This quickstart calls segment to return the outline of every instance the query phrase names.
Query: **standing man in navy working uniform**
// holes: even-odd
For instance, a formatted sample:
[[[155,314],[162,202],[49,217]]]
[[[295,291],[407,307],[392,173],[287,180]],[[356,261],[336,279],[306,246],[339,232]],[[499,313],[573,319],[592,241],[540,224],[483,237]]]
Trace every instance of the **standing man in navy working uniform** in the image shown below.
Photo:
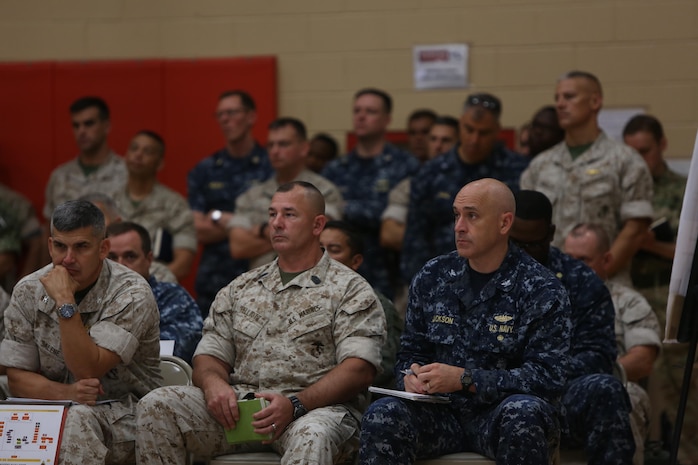
[[[196,300],[204,318],[208,315],[209,308],[218,291],[249,268],[247,260],[235,260],[231,257],[226,226],[234,214],[236,198],[256,183],[268,179],[273,172],[266,150],[255,142],[251,132],[257,118],[255,102],[249,94],[240,90],[222,92],[217,105],[216,117],[226,141],[225,147],[200,162],[188,174],[188,198],[194,217],[197,239],[204,246],[195,280]]]

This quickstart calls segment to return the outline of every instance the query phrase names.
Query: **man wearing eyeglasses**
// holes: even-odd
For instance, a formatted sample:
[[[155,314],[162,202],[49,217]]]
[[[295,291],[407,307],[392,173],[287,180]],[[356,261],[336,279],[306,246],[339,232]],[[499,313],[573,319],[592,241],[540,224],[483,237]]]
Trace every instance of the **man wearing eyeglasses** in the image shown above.
[[[575,447],[585,447],[589,464],[631,464],[635,448],[635,444],[629,416],[631,408],[627,394],[621,381],[612,375],[617,354],[614,329],[615,311],[611,296],[603,281],[585,264],[563,253],[551,244],[556,228],[552,222],[553,212],[552,205],[545,195],[537,191],[521,190],[516,195],[516,212],[510,235],[511,241],[533,258],[553,272],[567,290],[571,306],[572,335],[570,341],[568,378],[562,397],[565,413],[562,430],[563,444]]]
[[[520,175],[528,163],[528,159],[508,149],[498,140],[502,107],[499,98],[487,93],[475,93],[466,98],[460,122],[460,143],[447,152],[424,164],[413,178],[411,184],[409,211],[401,259],[401,273],[407,283],[429,259],[453,251],[452,226],[452,204],[456,194],[462,186],[472,181],[488,177],[500,180],[514,191],[518,189]]]
[[[557,228],[552,244],[561,248],[565,237],[576,224],[583,222],[592,222],[602,225],[613,242],[611,248],[613,258],[607,271],[629,284],[628,266],[646,233],[652,217],[652,178],[642,159],[630,148],[607,137],[598,125],[598,115],[602,107],[603,99],[601,84],[597,77],[585,71],[570,71],[558,80],[555,95],[555,105],[560,125],[565,131],[565,140],[537,156],[521,176],[521,188],[540,191],[548,197],[553,206],[554,222]]]
[[[248,261],[232,259],[225,225],[233,218],[236,198],[256,183],[268,179],[273,171],[269,161],[267,151],[253,139],[252,129],[257,119],[255,102],[247,92],[240,90],[224,91],[219,98],[215,116],[225,139],[225,146],[196,165],[188,174],[188,201],[193,212],[197,238],[203,249],[195,283],[198,304],[204,317],[208,315],[208,310],[217,292],[236,277],[248,269]]]

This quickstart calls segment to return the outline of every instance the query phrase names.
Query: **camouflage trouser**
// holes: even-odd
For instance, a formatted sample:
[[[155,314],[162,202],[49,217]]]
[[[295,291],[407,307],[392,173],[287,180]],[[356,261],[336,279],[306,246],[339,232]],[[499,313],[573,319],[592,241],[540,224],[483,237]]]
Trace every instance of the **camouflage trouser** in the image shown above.
[[[138,436],[136,446],[138,464],[150,465],[165,464],[185,464],[188,453],[206,457],[230,453],[269,450],[274,450],[282,455],[281,464],[326,465],[345,461],[353,455],[358,447],[359,423],[342,405],[315,409],[290,424],[279,438],[269,446],[258,444],[232,445],[227,443],[223,427],[208,413],[202,391],[194,386],[170,386],[156,389],[140,400],[137,410]]]
[[[415,402],[392,397],[385,397],[371,404],[362,421],[360,453],[360,463],[364,465],[410,465],[418,458],[425,458],[463,451],[473,451],[496,459],[498,464],[539,465],[550,463],[559,443],[559,428],[555,407],[537,397],[525,395],[512,395],[490,410],[475,413],[461,409],[452,404],[432,404]]]
[[[601,374],[593,374],[579,377],[570,381],[562,398],[565,409],[566,428],[563,428],[563,444],[573,446],[585,446],[589,464],[620,465],[628,465],[632,463],[635,450],[635,442],[630,422],[631,407],[627,392],[621,381],[611,375]]]
[[[688,344],[664,344],[650,381],[651,389],[651,400],[653,408],[652,422],[658,423],[661,412],[666,412],[673,429],[675,424],[688,351]],[[693,373],[685,414],[678,457],[681,464],[692,465],[698,465],[698,364],[694,364]],[[651,305],[657,316],[663,334],[666,323],[666,310],[668,291],[668,286],[657,286],[646,288],[638,289]],[[652,437],[656,440],[660,437]]]
[[[113,464],[117,465],[135,464],[136,404],[136,398],[128,398],[123,401],[94,406],[78,405],[69,407],[64,425],[58,463],[60,465],[92,465]]]
[[[630,417],[632,430],[635,441],[636,450],[634,455],[633,464],[640,465],[644,464],[644,445],[647,438],[649,427],[651,411],[650,402],[648,394],[639,384],[632,382],[628,382],[626,387],[632,406],[632,411]]]

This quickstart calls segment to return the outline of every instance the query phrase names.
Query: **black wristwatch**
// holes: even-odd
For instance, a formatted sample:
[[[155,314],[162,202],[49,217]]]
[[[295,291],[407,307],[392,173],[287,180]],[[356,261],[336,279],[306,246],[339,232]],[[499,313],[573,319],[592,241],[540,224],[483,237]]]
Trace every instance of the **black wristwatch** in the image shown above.
[[[470,386],[473,384],[472,373],[470,369],[464,369],[464,370],[460,378],[461,386],[462,384],[462,389],[465,391],[469,391]]]
[[[299,399],[295,396],[290,396],[289,399],[293,406],[293,419],[296,420],[309,412]]]
[[[65,319],[68,319],[72,317],[76,312],[76,308],[74,304],[68,303],[66,303],[61,305],[57,308],[57,312],[59,316]]]

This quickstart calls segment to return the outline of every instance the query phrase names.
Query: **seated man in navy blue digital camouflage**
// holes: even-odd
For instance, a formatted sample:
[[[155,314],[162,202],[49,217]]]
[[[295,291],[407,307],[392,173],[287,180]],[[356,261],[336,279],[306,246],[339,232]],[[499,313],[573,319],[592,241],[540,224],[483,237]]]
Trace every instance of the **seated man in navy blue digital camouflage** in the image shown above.
[[[631,408],[628,396],[622,382],[612,374],[617,354],[615,330],[615,310],[611,296],[604,283],[590,267],[551,246],[556,227],[552,222],[552,205],[545,195],[537,191],[523,190],[516,194],[516,214],[511,233],[512,241],[555,274],[567,290],[571,305],[572,334],[570,343],[568,381],[562,400],[566,412],[563,428],[562,443],[566,445],[585,447],[589,464],[619,465],[632,463],[635,446],[629,415]]]
[[[387,396],[373,403],[362,419],[360,458],[362,464],[412,464],[416,459],[464,451],[473,451],[495,459],[498,464],[539,465],[550,462],[558,444],[560,432],[556,405],[566,381],[570,328],[570,304],[565,290],[552,273],[507,240],[514,217],[515,203],[511,190],[501,182],[489,178],[468,183],[457,195],[453,204],[456,251],[431,260],[417,274],[411,284],[406,321],[395,371],[411,370],[398,378],[398,389],[421,394],[448,394],[450,404],[421,403]]]
[[[202,336],[203,321],[198,305],[185,289],[177,283],[163,282],[159,281],[149,273],[149,269],[153,261],[153,255],[149,232],[142,226],[132,222],[119,222],[108,225],[107,234],[110,240],[110,247],[108,258],[129,268],[143,276],[149,283],[154,295],[160,314],[160,340],[174,340],[174,355],[179,357],[191,364],[193,355],[197,345]]]

